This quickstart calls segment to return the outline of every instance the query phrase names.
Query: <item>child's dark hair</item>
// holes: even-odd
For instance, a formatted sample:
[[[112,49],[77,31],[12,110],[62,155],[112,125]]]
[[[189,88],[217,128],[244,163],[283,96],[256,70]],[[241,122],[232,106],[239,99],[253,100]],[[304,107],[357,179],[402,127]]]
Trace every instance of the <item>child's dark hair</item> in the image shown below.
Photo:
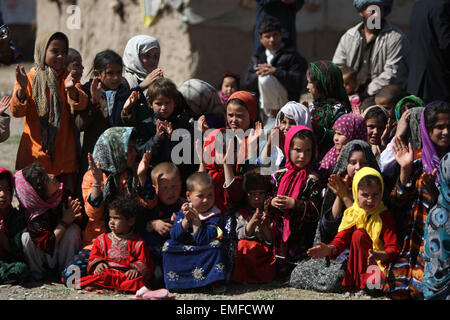
[[[129,194],[127,195],[123,195],[115,197],[114,199],[107,204],[108,211],[113,210],[117,212],[120,215],[124,217],[128,220],[132,218],[136,218],[136,222],[134,226],[134,231],[136,230],[136,226],[139,225],[141,219],[142,213],[142,206],[140,205],[139,198],[134,194]],[[108,216],[109,218],[109,213]]]
[[[67,35],[61,32],[55,32],[50,38],[47,44],[47,49],[50,43],[54,40],[60,40],[64,42],[65,42],[66,46],[66,51],[68,54],[69,48],[69,41]]]
[[[261,170],[260,168],[256,168],[249,171],[244,174],[243,179],[242,187],[244,192],[250,192],[253,190],[263,190],[267,192],[269,192],[272,188],[272,183],[270,177],[270,176],[261,174]]]
[[[326,90],[325,89],[322,84],[316,76],[312,67],[310,66],[308,66],[306,74],[306,78],[314,85],[317,91],[323,95],[325,95]]]
[[[164,77],[156,79],[148,88],[147,93],[147,99],[150,106],[156,98],[160,95],[168,98],[172,98],[174,101],[176,106],[180,105],[182,100],[182,96],[178,89],[173,81]]]
[[[0,175],[0,180],[7,180],[9,187],[11,191],[11,195],[15,194],[14,193],[14,186],[13,179],[10,173],[8,172],[1,172]]]
[[[416,107],[420,107],[421,106],[412,100],[407,99],[401,106],[400,111],[401,114],[408,110]]]
[[[442,113],[446,114],[450,114],[450,104],[446,102],[442,101],[436,101],[431,103],[426,107],[424,111],[425,125],[428,132],[432,130],[438,119],[438,115]]]
[[[349,75],[349,77],[356,79],[357,73],[357,71],[351,67],[347,66],[343,66],[342,68],[341,66],[341,71],[343,76],[345,75]]]
[[[266,33],[276,31],[281,32],[281,25],[280,20],[274,17],[270,16],[266,16],[262,21],[258,28],[258,32],[260,36],[261,34]]]
[[[186,181],[186,188],[188,192],[191,192],[195,190],[195,187],[200,186],[214,187],[214,183],[212,177],[206,172],[195,172],[188,177]]]
[[[382,109],[378,107],[375,107],[371,109],[365,114],[364,118],[366,121],[373,118],[379,119],[385,124],[387,124],[388,120],[388,118],[386,114]]]
[[[289,150],[292,148],[295,138],[298,138],[302,140],[309,139],[311,140],[312,149],[312,153],[311,164],[315,162],[317,160],[316,157],[316,153],[317,147],[316,145],[314,133],[308,130],[301,130],[295,134],[292,139],[290,143]]]
[[[102,72],[106,70],[109,65],[113,64],[117,64],[121,66],[123,69],[123,61],[121,56],[113,50],[107,49],[96,54],[96,55],[93,62],[93,66],[90,72],[94,71],[95,70],[101,73]]]
[[[67,67],[74,61],[76,57],[80,56],[81,58],[81,55],[77,50],[73,48],[69,48],[68,51],[66,62],[66,67]]]
[[[359,189],[364,189],[374,184],[378,185],[378,186],[381,190],[382,186],[382,183],[378,177],[373,175],[367,175],[360,180],[357,187],[359,191]]]
[[[390,105],[395,106],[406,94],[406,93],[400,86],[393,84],[394,85],[389,85],[382,88],[375,96],[375,98],[381,99],[380,98],[384,99],[389,102],[387,103]]]
[[[240,76],[238,74],[231,72],[225,72],[222,77],[222,81],[221,85],[222,84],[224,79],[228,77],[234,78],[236,82],[237,87],[238,91],[240,87]]]
[[[47,194],[47,184],[49,180],[48,174],[43,166],[39,162],[35,162],[22,169],[22,173],[25,179],[32,187],[41,199],[46,200]]]

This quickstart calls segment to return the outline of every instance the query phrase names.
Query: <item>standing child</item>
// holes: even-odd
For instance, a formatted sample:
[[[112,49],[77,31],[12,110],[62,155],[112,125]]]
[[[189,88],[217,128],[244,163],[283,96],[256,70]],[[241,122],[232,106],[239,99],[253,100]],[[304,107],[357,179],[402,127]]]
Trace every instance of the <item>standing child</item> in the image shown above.
[[[223,217],[221,212],[214,204],[214,184],[210,175],[204,172],[197,172],[188,177],[186,195],[188,202],[184,203],[175,220],[170,232],[171,239],[166,242],[163,248],[163,258],[164,278],[167,289],[185,289],[202,287],[226,280],[227,267],[226,254],[221,241],[223,233]]]
[[[73,76],[74,72],[67,74],[65,66],[69,44],[67,36],[59,32],[52,34],[43,34],[38,36],[35,46],[35,62],[37,66],[26,75],[24,68],[16,67],[16,83],[10,105],[11,114],[15,117],[24,117],[24,128],[16,159],[16,169],[19,170],[36,161],[42,163],[47,173],[56,175],[58,179],[64,183],[65,187],[73,192],[76,184],[76,173],[79,167],[76,137],[70,111],[86,109],[87,101],[83,99],[84,95],[80,89],[75,86],[76,82]]]
[[[150,281],[153,271],[153,263],[148,248],[145,243],[136,232],[136,225],[139,220],[139,209],[136,204],[139,202],[132,196],[125,196],[119,197],[109,203],[108,207],[109,213],[109,227],[111,232],[100,235],[94,242],[90,255],[88,265],[88,275],[80,279],[81,288],[86,290],[95,289],[103,289],[115,291],[125,291],[134,293],[144,286],[150,287]]]
[[[367,285],[373,273],[381,275],[377,278],[381,281],[384,275],[387,264],[395,260],[400,250],[397,240],[395,221],[382,201],[382,197],[384,190],[383,178],[377,170],[369,167],[364,167],[355,174],[352,185],[352,192],[355,200],[352,206],[345,210],[338,232],[331,243],[327,244],[320,242],[314,247],[308,250],[308,255],[315,259],[329,256],[335,258],[348,247],[350,247],[350,253],[345,275],[342,285],[349,292],[357,291],[361,292],[365,289],[371,289]],[[378,289],[382,289],[382,283],[375,283]],[[373,264],[374,269],[370,270]]]
[[[273,177],[275,181],[276,193],[265,202],[265,211],[269,212],[273,220],[273,233],[274,253],[276,254],[279,274],[283,276],[289,275],[293,267],[290,263],[298,261],[306,256],[306,250],[312,246],[321,204],[319,179],[312,169],[315,162],[316,145],[312,130],[304,126],[294,126],[287,132],[284,150],[287,156],[285,169],[275,173]]]
[[[264,201],[273,189],[270,181],[270,177],[261,175],[258,171],[250,171],[244,174],[243,181],[243,190],[246,195],[244,204],[237,209],[237,223],[236,230],[238,243],[237,244],[237,252],[234,261],[234,268],[232,277],[232,281],[240,283],[242,282],[253,283],[266,283],[270,282],[275,278],[276,272],[276,259],[273,253],[272,246],[272,222],[268,213],[264,211]]]
[[[25,265],[21,241],[21,234],[26,225],[26,220],[24,214],[12,206],[14,190],[14,178],[11,172],[5,168],[0,168],[0,284],[20,284],[30,276],[29,266]]]
[[[240,89],[240,77],[238,74],[231,72],[225,72],[222,77],[222,81],[219,94],[222,104],[225,105],[227,101],[232,94]]]
[[[75,113],[75,124],[80,132],[84,132],[81,153],[81,163],[79,176],[82,177],[88,168],[88,153],[92,153],[95,145],[99,137],[106,129],[116,126],[124,126],[121,117],[122,108],[130,93],[126,84],[122,76],[123,64],[121,57],[115,52],[111,50],[105,50],[96,54],[93,62],[92,73],[94,77],[83,85],[83,90],[89,97],[89,104],[86,110]]]
[[[43,166],[36,162],[15,173],[15,186],[21,210],[25,213],[27,224],[21,238],[26,260],[32,275],[36,280],[40,280],[58,270],[60,272],[68,265],[79,248],[81,241],[80,228],[77,224],[82,216],[80,203],[78,199],[72,200],[67,190],[63,189],[63,185],[52,175],[48,174]]]

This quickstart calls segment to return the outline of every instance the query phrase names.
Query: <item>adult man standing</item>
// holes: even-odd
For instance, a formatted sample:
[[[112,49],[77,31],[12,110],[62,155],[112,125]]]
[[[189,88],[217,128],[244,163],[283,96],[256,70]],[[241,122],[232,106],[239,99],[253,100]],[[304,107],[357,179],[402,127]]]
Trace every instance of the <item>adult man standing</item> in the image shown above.
[[[450,103],[450,0],[420,0],[415,3],[412,11],[410,28],[411,50],[410,70],[407,91],[422,98],[426,104],[435,100],[444,100]]]
[[[336,50],[332,61],[340,67],[348,66],[357,71],[357,78],[359,86],[357,91],[362,99],[373,96],[377,93],[384,87],[391,84],[397,84],[404,88],[406,87],[408,69],[409,53],[409,45],[406,36],[396,27],[391,24],[386,20],[386,16],[391,12],[393,5],[393,0],[354,0],[354,5],[358,11],[363,21],[350,29],[342,36]]]

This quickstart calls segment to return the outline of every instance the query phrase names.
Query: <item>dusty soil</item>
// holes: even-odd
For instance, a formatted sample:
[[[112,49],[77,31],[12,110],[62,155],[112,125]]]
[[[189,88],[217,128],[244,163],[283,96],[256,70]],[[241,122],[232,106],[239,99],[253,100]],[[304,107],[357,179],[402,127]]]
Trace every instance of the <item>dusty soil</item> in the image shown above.
[[[176,299],[181,300],[345,300],[349,299],[354,300],[368,300],[372,299],[381,300],[389,300],[384,297],[375,298],[367,296],[345,298],[342,294],[324,293],[298,289],[290,287],[287,284],[276,281],[267,285],[240,285],[232,284],[227,287],[227,291],[222,294],[218,294],[199,292],[179,293],[175,293]],[[70,289],[57,281],[37,282],[32,281],[21,285],[0,285],[0,300],[130,300],[133,295],[121,293],[111,293],[99,294],[87,293],[80,290]],[[17,118],[11,118],[11,134],[9,139],[5,142],[0,144],[0,166],[8,169],[14,172],[16,154],[23,128],[23,119]],[[5,95],[11,95],[14,83],[14,66],[10,67],[0,67],[0,99]],[[31,64],[25,64],[26,71],[30,69]]]

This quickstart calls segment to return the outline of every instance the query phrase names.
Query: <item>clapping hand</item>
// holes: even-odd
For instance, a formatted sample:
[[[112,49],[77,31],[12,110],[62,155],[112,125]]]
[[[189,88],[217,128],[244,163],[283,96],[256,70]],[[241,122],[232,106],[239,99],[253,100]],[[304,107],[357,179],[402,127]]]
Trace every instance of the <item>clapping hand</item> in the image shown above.
[[[272,199],[271,204],[274,207],[281,211],[288,210],[292,209],[295,205],[295,199],[294,199],[290,197],[281,195],[278,195]]]
[[[90,86],[91,100],[91,101],[94,105],[98,104],[101,99],[102,95],[102,84],[99,77],[94,77],[94,78]]]
[[[131,108],[133,108],[139,100],[140,98],[140,92],[138,91],[132,91],[125,103],[123,107],[123,111],[127,113],[129,113]]]
[[[0,115],[6,111],[6,109],[8,109],[10,102],[11,98],[8,96],[4,96],[0,101]]]
[[[414,160],[414,156],[412,146],[410,142],[407,149],[406,146],[400,137],[394,137],[393,141],[393,145],[392,147],[394,154],[396,160],[400,167],[405,168],[411,165],[413,165],[412,164]]]
[[[144,153],[144,154],[140,162],[139,163],[137,170],[137,174],[140,186],[144,186],[145,184],[147,175],[147,171],[150,165],[151,158],[152,154],[150,150],[149,150]]]

